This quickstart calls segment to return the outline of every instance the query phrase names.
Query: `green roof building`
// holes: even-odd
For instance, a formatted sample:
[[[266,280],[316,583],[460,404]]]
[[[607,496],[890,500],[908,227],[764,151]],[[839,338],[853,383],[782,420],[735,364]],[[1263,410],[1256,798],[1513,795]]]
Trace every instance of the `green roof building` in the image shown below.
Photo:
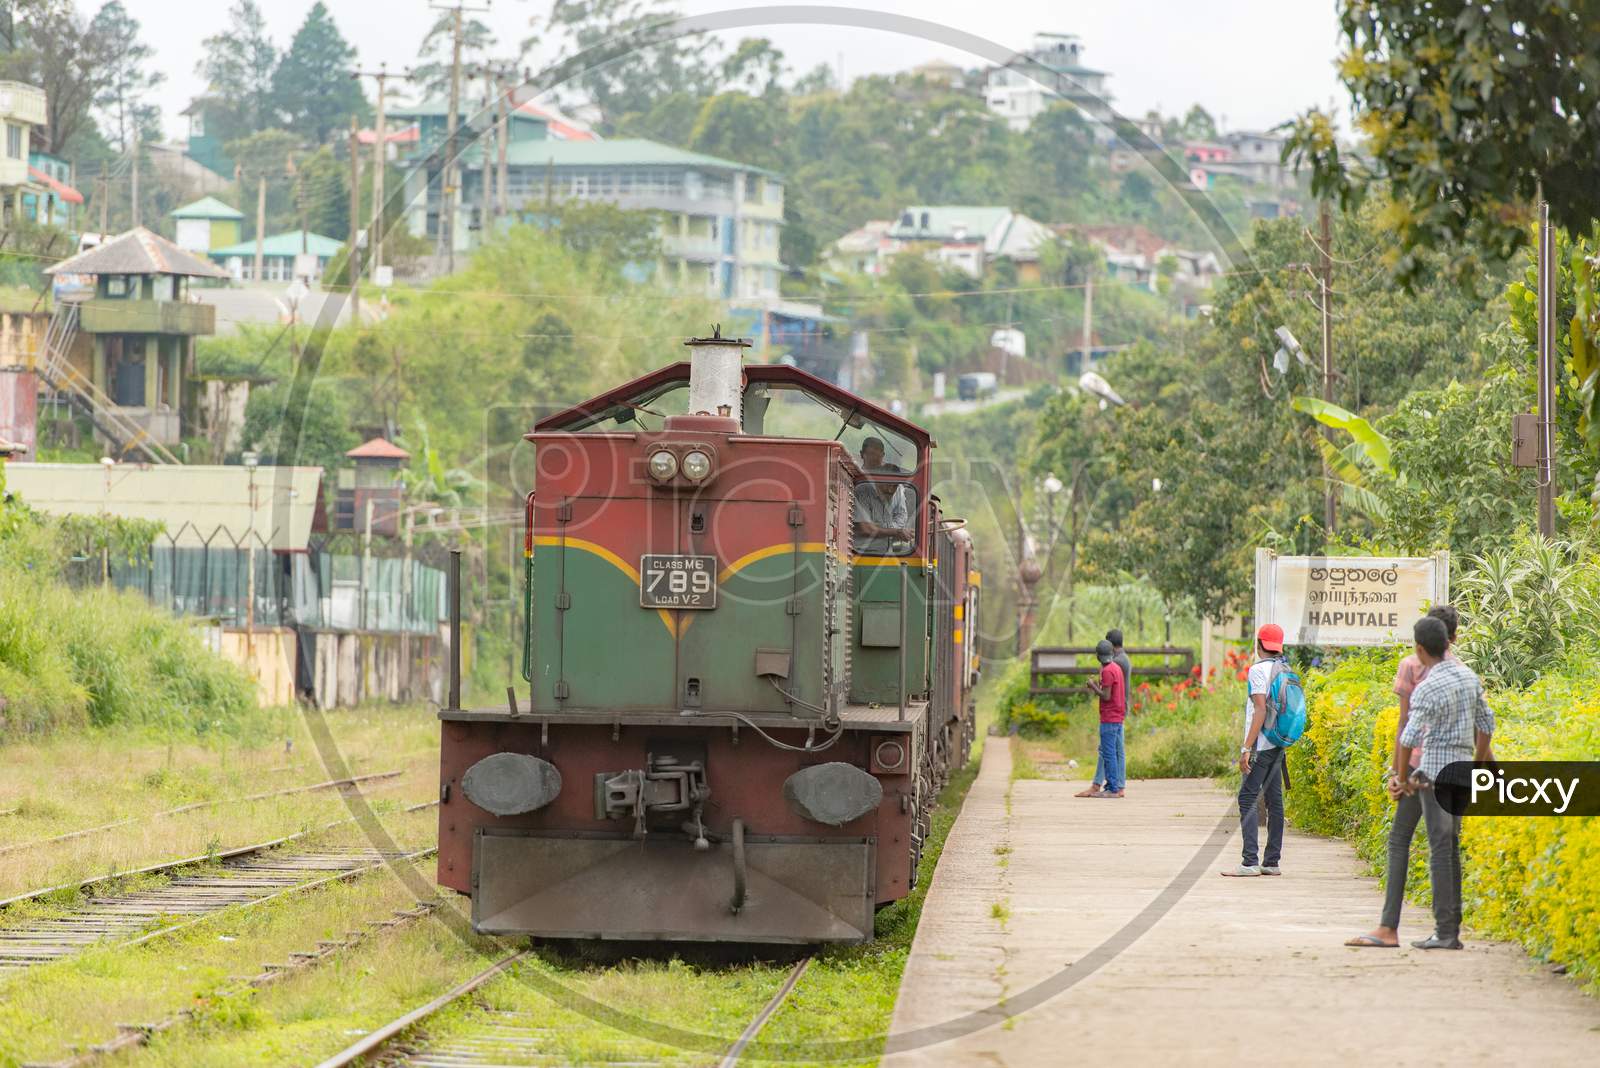
[[[724,299],[747,300],[777,297],[780,266],[778,251],[785,193],[781,176],[763,168],[642,139],[568,140],[552,139],[511,142],[507,152],[507,186],[510,215],[538,222],[545,204],[571,200],[611,202],[624,209],[658,212],[664,251],[660,264],[640,265],[686,290]],[[426,237],[437,234],[440,197],[436,181],[429,183],[424,168],[409,174],[406,189],[410,232]],[[468,249],[483,225],[482,185],[466,170],[456,234],[458,251]]]
[[[313,281],[320,278],[328,263],[345,245],[339,240],[307,231],[296,230],[268,236],[262,243],[262,281],[290,281],[303,274]],[[246,281],[255,280],[256,241],[250,240],[208,250],[207,255],[236,279]],[[296,272],[296,260],[303,255],[308,257],[307,266],[314,269]]]
[[[238,243],[241,238],[241,228],[244,217],[243,213],[212,196],[208,196],[176,209],[169,216],[175,221],[176,245],[188,251],[204,254],[214,249]]]

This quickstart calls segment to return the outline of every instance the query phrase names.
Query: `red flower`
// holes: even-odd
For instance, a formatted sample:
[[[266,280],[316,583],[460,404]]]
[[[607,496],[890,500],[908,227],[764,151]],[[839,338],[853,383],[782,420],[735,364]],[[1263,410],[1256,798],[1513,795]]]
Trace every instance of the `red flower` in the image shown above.
[[[1247,676],[1247,672],[1244,670],[1239,670],[1236,675],[1237,680],[1241,682],[1246,680]]]

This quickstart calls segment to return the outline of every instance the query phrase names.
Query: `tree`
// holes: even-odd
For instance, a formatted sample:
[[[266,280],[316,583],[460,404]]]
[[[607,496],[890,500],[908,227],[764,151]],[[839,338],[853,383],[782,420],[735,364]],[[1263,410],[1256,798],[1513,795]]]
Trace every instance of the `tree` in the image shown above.
[[[738,91],[721,93],[704,100],[690,135],[689,146],[695,151],[774,169],[783,165],[785,155],[781,141],[785,123],[781,102]]]
[[[540,211],[543,224],[575,256],[587,259],[599,269],[621,275],[657,263],[662,250],[657,213],[625,210],[607,202],[574,200],[556,203]]]
[[[1391,205],[1386,224],[1400,240],[1388,259],[1402,281],[1412,281],[1421,249],[1480,249],[1503,261],[1528,240],[1526,208],[1541,186],[1558,225],[1584,231],[1595,214],[1593,192],[1600,182],[1600,55],[1592,46],[1600,30],[1600,5],[1562,0],[1500,0],[1489,4],[1415,3],[1410,0],[1343,0],[1340,26],[1347,46],[1338,68],[1357,109],[1355,120],[1382,178],[1347,169],[1329,117],[1313,110],[1297,119],[1288,150],[1311,162],[1313,193],[1352,204],[1375,183],[1387,189]],[[1463,273],[1475,270],[1467,255],[1460,257]]]
[[[0,55],[0,78],[20,81],[44,89],[46,97],[46,125],[41,132],[45,152],[60,155],[83,131],[94,129],[89,111],[105,91],[120,58],[102,26],[83,20],[71,0],[22,0],[17,6],[18,49],[10,55]]]
[[[244,449],[257,451],[269,462],[320,466],[326,471],[335,471],[345,464],[344,453],[359,443],[359,437],[351,427],[351,414],[334,382],[318,382],[309,389],[300,418],[298,447],[293,456],[282,453],[288,406],[291,402],[292,382],[281,380],[268,386],[251,390],[246,407],[240,440]]]
[[[776,94],[781,91],[781,81],[786,71],[783,52],[775,47],[768,38],[744,38],[721,64],[721,73],[724,84],[758,96],[769,93]]]
[[[343,239],[349,232],[349,188],[348,159],[338,160],[330,146],[324,145],[295,163],[296,172],[292,188],[296,199],[294,228],[298,229],[302,217],[306,229],[316,233]]]
[[[1198,103],[1191,107],[1182,120],[1181,129],[1182,135],[1185,139],[1202,141],[1215,139],[1218,133],[1214,119],[1208,111]]]
[[[285,118],[288,126],[318,145],[328,142],[330,133],[347,127],[351,115],[365,120],[371,112],[358,81],[350,77],[357,51],[343,38],[323,3],[319,0],[311,8],[273,74],[272,110]]]
[[[254,237],[253,212],[249,206],[254,205],[259,182],[264,179],[267,185],[267,233],[273,233],[287,219],[295,216],[291,194],[293,187],[289,180],[292,155],[299,149],[299,140],[291,133],[278,129],[266,129],[226,143],[223,149],[235,164],[238,175],[238,201],[252,220],[246,230]]]
[[[419,48],[419,57],[422,61],[411,71],[411,79],[424,96],[446,100],[450,88],[454,47],[453,39],[455,14],[448,10],[443,12],[430,28]],[[495,34],[486,23],[462,14],[462,54],[464,67],[471,57],[480,56],[496,42]]]
[[[204,40],[205,55],[196,68],[207,81],[212,108],[208,113],[209,133],[225,141],[247,136],[275,124],[273,109],[273,78],[278,62],[277,50],[267,33],[264,17],[254,0],[237,0],[229,14],[229,25],[225,31]]]
[[[1089,178],[1090,162],[1095,155],[1093,132],[1076,106],[1064,101],[1051,106],[1035,118],[1029,130],[1026,149],[1034,181],[1042,181],[1055,194],[1078,192]]]
[[[113,135],[119,151],[126,152],[135,132],[142,143],[160,140],[160,109],[147,101],[147,95],[166,79],[163,73],[146,69],[155,51],[139,39],[140,23],[130,16],[120,0],[111,0],[95,15],[87,33],[102,40],[108,59],[105,85],[94,101]]]
[[[716,61],[717,43],[705,35],[670,36],[667,29],[681,14],[668,0],[555,0],[546,24],[551,33],[564,40],[559,57],[566,63],[585,56],[583,67],[571,69],[566,85],[586,95],[599,109],[612,130],[629,116],[648,113],[659,99],[685,91],[701,97],[717,88],[721,72]]]

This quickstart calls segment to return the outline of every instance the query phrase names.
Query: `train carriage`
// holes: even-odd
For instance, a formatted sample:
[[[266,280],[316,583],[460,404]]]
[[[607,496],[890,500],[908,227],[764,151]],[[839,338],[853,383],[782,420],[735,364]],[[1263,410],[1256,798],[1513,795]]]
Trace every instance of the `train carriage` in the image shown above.
[[[929,492],[930,436],[919,427],[838,387],[786,365],[742,365],[743,342],[716,337],[689,342],[692,356],[541,421],[534,430],[536,485],[526,504],[523,682],[504,708],[460,708],[454,685],[442,722],[439,882],[472,897],[472,925],[482,932],[570,938],[811,943],[870,939],[875,909],[911,891],[936,789],[971,750],[978,570],[971,538]]]

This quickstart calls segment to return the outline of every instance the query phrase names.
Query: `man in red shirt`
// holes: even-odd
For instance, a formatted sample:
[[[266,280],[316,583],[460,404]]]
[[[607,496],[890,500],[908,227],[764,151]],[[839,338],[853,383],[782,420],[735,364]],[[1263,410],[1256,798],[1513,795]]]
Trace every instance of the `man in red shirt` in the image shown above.
[[[1108,640],[1102,640],[1096,646],[1096,657],[1101,666],[1098,678],[1089,682],[1086,687],[1099,698],[1100,733],[1099,760],[1105,775],[1105,787],[1102,792],[1085,795],[1112,798],[1124,797],[1126,766],[1123,726],[1126,710],[1126,701],[1122,670],[1114,661],[1114,648]]]

